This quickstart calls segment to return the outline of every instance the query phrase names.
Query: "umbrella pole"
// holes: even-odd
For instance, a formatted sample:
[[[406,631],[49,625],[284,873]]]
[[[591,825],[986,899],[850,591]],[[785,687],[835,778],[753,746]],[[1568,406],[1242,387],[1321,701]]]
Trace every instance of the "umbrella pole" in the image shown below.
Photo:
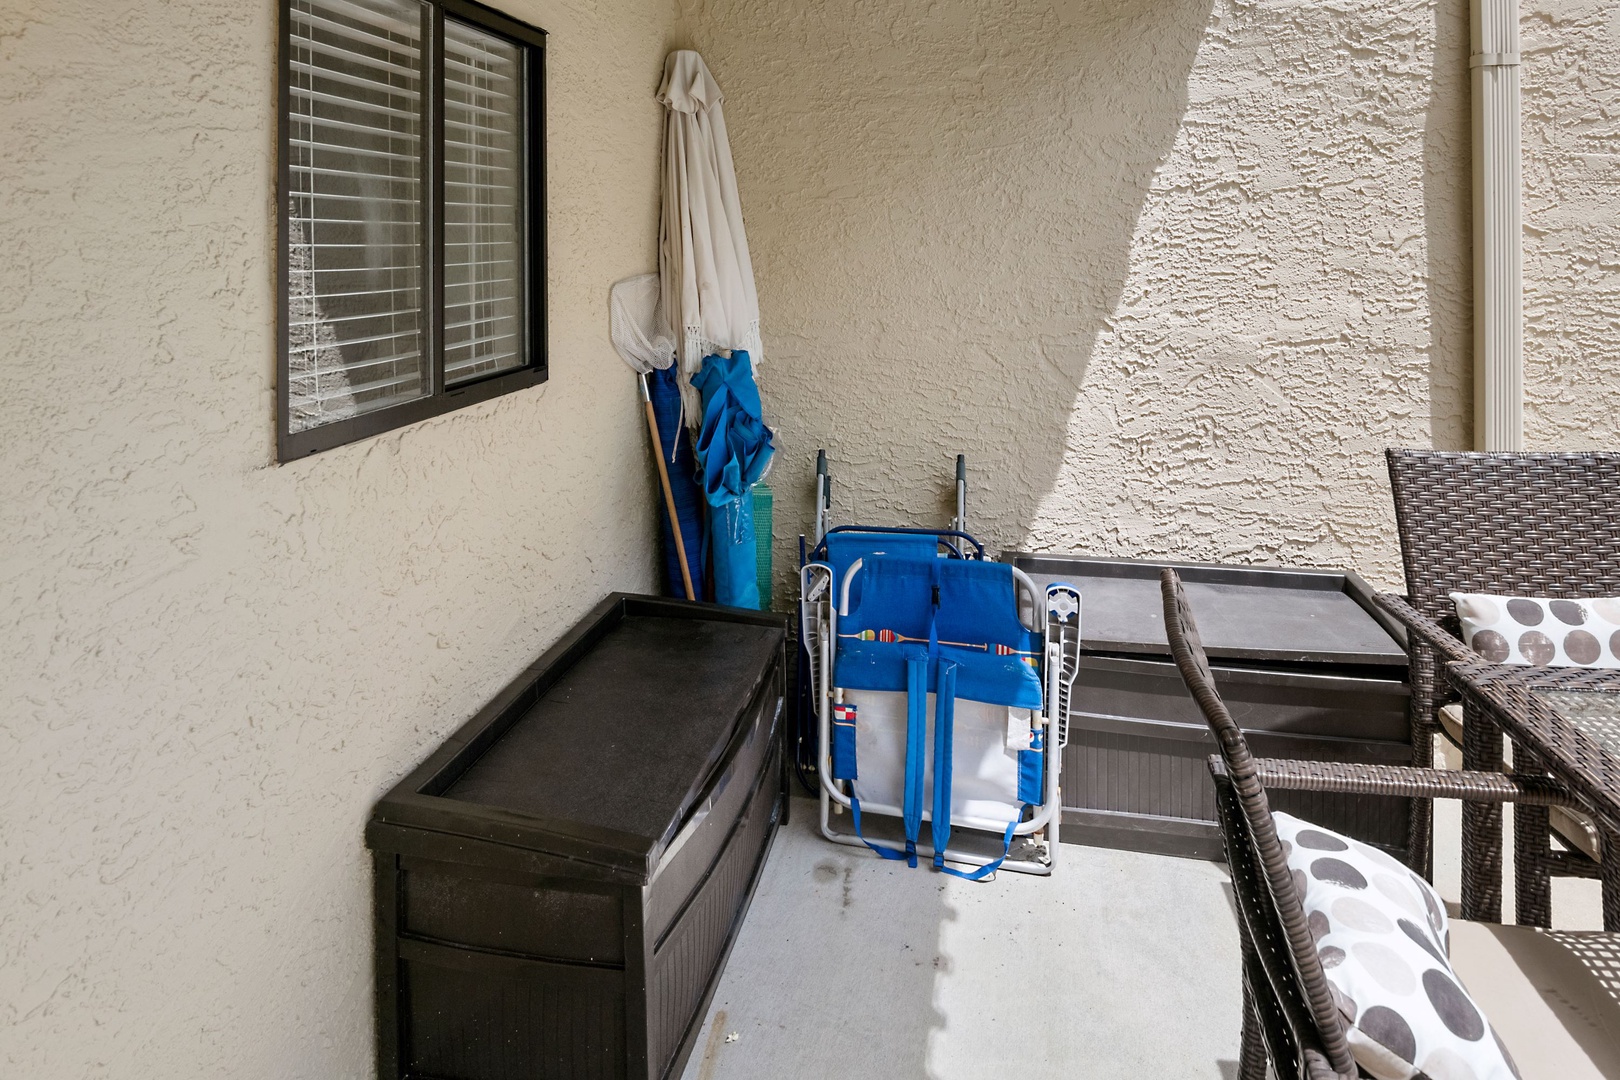
[[[683,540],[681,526],[673,496],[666,465],[663,459],[661,438],[645,374],[640,374],[639,378],[646,418],[651,436],[666,509],[670,521],[686,596],[690,602],[696,599]]]

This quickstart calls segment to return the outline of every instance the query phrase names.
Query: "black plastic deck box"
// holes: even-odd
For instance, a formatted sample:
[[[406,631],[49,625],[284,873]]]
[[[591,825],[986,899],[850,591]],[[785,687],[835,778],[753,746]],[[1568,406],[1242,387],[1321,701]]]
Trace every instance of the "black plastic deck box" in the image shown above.
[[[1257,755],[1409,766],[1411,759],[1407,660],[1398,626],[1376,607],[1368,583],[1348,571],[1183,564],[1008,552],[1001,556],[1044,586],[1056,580],[1074,584],[1082,594],[1082,659],[1073,697],[1062,775],[1063,840],[1216,860],[1223,857],[1207,758],[1216,751],[1211,734],[1171,660],[1163,625],[1159,572],[1174,565],[1182,576],[1219,690]],[[1275,807],[1357,837],[1405,859],[1410,805],[1405,799],[1277,791],[1268,793]]]
[[[786,805],[781,747],[785,628],[780,616],[615,593],[377,803],[365,835],[375,858],[378,1076],[387,1080],[667,1080],[683,1069]]]

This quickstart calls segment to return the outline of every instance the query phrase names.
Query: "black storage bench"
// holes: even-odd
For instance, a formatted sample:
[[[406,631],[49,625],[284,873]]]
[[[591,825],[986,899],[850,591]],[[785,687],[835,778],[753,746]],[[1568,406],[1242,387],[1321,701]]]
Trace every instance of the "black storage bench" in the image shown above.
[[[1001,556],[1038,582],[1067,581],[1082,593],[1082,656],[1072,701],[1062,778],[1062,840],[1210,859],[1224,858],[1207,758],[1215,752],[1213,739],[1168,654],[1159,581],[1161,567],[1173,565],[1181,575],[1221,693],[1258,756],[1404,765],[1412,764],[1406,655],[1399,626],[1374,605],[1368,583],[1348,571],[1184,564],[1008,552]],[[1269,794],[1274,806],[1406,857],[1410,804],[1407,799],[1278,791]]]
[[[681,1074],[786,805],[780,731],[784,686],[785,622],[780,616],[615,593],[377,803],[365,833],[375,865],[378,1076],[384,1080],[666,1079]]]

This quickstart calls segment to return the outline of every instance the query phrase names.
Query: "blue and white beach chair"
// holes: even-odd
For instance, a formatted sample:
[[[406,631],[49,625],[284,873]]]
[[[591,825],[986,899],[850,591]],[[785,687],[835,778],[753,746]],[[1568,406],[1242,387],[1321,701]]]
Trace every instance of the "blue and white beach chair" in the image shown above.
[[[920,853],[942,871],[977,881],[999,868],[1046,875],[1057,857],[1061,755],[1080,639],[1080,600],[1075,589],[1056,584],[1042,594],[1028,577],[1010,565],[984,561],[982,545],[961,530],[847,528],[828,529],[801,572],[801,630],[809,658],[809,696],[817,715],[821,828],[828,839],[915,864]],[[960,468],[958,524],[963,517]]]

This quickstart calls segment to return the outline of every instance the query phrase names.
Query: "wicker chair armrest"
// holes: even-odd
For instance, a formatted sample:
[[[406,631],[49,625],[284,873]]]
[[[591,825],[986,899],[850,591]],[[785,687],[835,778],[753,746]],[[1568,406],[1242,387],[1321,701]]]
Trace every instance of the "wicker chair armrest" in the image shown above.
[[[1578,803],[1554,779],[1538,776],[1515,777],[1493,772],[1443,770],[1430,768],[1269,758],[1255,760],[1256,776],[1264,788],[1419,798],[1452,798],[1473,802],[1498,803],[1517,802],[1529,805],[1579,807]]]
[[[1437,621],[1415,609],[1405,597],[1387,593],[1376,593],[1375,602],[1406,627],[1414,644],[1420,643],[1432,647],[1446,662],[1478,660],[1479,656],[1470,649],[1454,634],[1447,630]]]
[[[1354,1074],[1347,1074],[1336,1072],[1322,1054],[1312,1049],[1306,1049],[1303,1054],[1306,1074],[1308,1080],[1353,1080],[1360,1075],[1359,1071]]]

